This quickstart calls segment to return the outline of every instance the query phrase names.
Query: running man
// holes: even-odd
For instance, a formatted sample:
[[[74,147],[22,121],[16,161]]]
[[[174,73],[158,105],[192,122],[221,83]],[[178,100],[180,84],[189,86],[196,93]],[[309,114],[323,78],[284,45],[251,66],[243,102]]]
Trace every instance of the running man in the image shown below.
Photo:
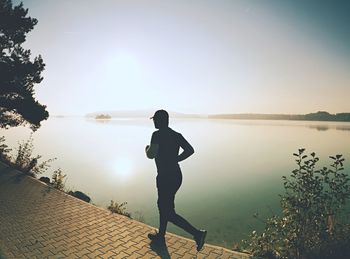
[[[175,206],[174,202],[176,193],[180,187],[182,182],[182,175],[180,167],[178,163],[186,159],[194,153],[194,149],[181,134],[169,128],[169,114],[164,110],[157,110],[152,118],[157,131],[152,134],[151,144],[146,146],[146,154],[149,159],[155,159],[157,170],[156,184],[158,192],[158,199],[157,203],[159,211],[159,229],[158,233],[151,233],[147,235],[149,239],[161,245],[165,245],[165,236],[168,220],[192,235],[197,245],[197,251],[201,250],[204,244],[207,231],[197,229],[186,220],[175,212]],[[183,152],[179,154],[180,146],[183,150]]]

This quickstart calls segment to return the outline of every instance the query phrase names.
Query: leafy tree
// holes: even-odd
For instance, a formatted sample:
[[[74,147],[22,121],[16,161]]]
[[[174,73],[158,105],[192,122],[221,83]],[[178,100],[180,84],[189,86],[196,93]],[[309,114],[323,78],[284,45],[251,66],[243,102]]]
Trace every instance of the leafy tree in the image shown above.
[[[5,128],[29,124],[32,130],[37,130],[40,126],[40,122],[47,119],[49,115],[45,105],[40,104],[34,97],[34,85],[42,81],[41,73],[44,69],[45,65],[41,56],[34,57],[34,61],[30,60],[31,50],[25,50],[21,45],[25,42],[27,33],[32,30],[37,23],[36,19],[27,16],[28,9],[24,9],[22,2],[17,6],[13,6],[10,0],[0,0],[0,127]]]

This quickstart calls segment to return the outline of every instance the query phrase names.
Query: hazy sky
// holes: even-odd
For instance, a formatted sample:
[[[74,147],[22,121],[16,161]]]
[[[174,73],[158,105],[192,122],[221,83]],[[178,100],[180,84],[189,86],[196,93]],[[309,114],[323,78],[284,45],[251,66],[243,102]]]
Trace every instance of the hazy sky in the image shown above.
[[[332,112],[350,112],[350,1],[310,1],[284,0],[200,1],[186,0],[182,1],[84,0],[23,0],[24,6],[29,9],[29,15],[38,19],[39,23],[28,36],[25,46],[31,48],[34,55],[41,54],[46,64],[43,82],[36,87],[36,97],[41,103],[46,104],[51,114],[83,114],[94,111],[109,110],[167,109],[180,112],[197,113],[238,113],[245,112],[268,113],[306,113],[321,110]]]

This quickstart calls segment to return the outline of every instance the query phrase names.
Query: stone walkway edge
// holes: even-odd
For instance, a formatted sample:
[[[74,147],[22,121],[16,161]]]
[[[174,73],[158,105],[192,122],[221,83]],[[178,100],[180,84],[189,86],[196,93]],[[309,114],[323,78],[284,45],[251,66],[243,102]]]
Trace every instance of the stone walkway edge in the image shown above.
[[[0,259],[3,254],[6,259],[33,258],[154,258],[246,258],[252,258],[247,254],[233,251],[214,245],[206,244],[201,252],[197,252],[193,240],[167,232],[166,239],[167,246],[163,248],[150,243],[146,235],[156,229],[140,222],[118,214],[113,214],[106,209],[87,203],[45,184],[37,179],[28,176],[0,162]]]

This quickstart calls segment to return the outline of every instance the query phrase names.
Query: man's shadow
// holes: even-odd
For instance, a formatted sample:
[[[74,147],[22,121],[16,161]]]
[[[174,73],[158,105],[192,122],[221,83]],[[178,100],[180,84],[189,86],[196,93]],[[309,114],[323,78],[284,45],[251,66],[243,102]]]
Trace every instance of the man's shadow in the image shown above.
[[[151,241],[150,246],[151,250],[155,252],[162,259],[171,259],[170,255],[167,248],[166,244],[159,244],[153,241]]]

